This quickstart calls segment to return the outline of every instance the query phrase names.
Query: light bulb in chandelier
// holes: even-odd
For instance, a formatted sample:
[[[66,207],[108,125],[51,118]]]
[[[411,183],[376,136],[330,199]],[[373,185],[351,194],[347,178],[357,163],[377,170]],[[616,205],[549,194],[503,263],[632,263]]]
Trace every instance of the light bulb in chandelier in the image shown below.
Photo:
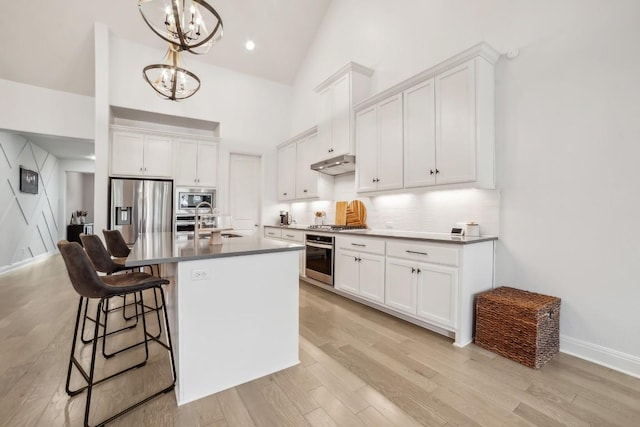
[[[147,82],[158,94],[164,98],[175,101],[188,98],[195,94],[200,89],[200,80],[196,75],[182,67],[180,53],[173,45],[169,45],[167,56],[164,64],[154,64],[147,66],[143,69],[143,77]]]
[[[166,41],[175,45],[177,50],[200,54],[206,53],[216,41],[222,38],[223,32],[223,24],[220,16],[215,9],[203,0],[138,0],[139,9],[144,20],[154,33]]]

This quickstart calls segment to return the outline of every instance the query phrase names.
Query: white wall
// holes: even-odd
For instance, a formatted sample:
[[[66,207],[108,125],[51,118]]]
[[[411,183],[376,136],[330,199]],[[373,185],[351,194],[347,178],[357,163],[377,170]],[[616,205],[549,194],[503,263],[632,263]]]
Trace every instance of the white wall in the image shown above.
[[[95,183],[91,184],[89,181],[93,182],[95,167],[95,162],[91,160],[59,159],[58,166],[59,193],[60,195],[58,207],[62,225],[60,228],[58,239],[66,239],[66,225],[70,223],[71,212],[78,209],[81,204],[89,213],[88,222],[93,222],[93,215],[95,211],[93,196],[94,191],[94,187],[90,188],[85,187],[95,186]],[[86,180],[85,182],[76,184],[87,196],[83,196],[88,202],[83,202],[81,198],[75,204],[70,204],[70,200],[77,198],[68,194],[67,176],[69,172],[78,176],[80,180]]]
[[[0,162],[0,234],[2,241],[0,248],[0,271],[4,271],[42,255],[55,251],[58,233],[62,225],[58,213],[58,159],[54,156],[21,136],[8,132],[0,131],[0,148],[2,155]],[[22,193],[20,189],[20,166],[39,173],[38,194]]]
[[[86,218],[87,223],[93,223],[94,199],[94,174],[90,173],[66,172],[66,186],[65,209],[65,215],[63,216],[68,224],[72,213],[78,210],[85,210],[88,214]]]
[[[507,0],[397,0],[392,7],[384,0],[358,1],[333,1],[293,87],[291,135],[315,125],[316,99],[313,88],[350,60],[375,69],[372,92],[378,92],[483,40],[502,52],[518,47],[521,55],[512,61],[501,58],[497,65],[496,88],[497,171],[499,194],[486,199],[499,201],[499,239],[497,251],[497,285],[508,285],[562,297],[561,349],[640,376],[640,310],[636,309],[640,296],[636,268],[640,252],[635,236],[640,235],[640,223],[635,220],[640,208],[638,159],[640,155],[640,51],[636,45],[640,37],[640,2],[629,0],[554,1],[518,2]],[[405,208],[410,212],[420,211],[425,196],[418,197]],[[423,214],[435,218],[434,224],[442,223],[437,204]],[[461,218],[452,214],[450,222]]]
[[[93,98],[24,84],[0,79],[0,122],[0,129],[11,130],[93,140],[94,134]]]
[[[184,102],[172,102],[159,98],[142,78],[142,70],[146,65],[164,62],[165,50],[153,49],[109,35],[108,40],[103,40],[105,29],[99,23],[96,27],[96,57],[108,62],[108,68],[96,66],[96,81],[108,81],[109,104],[114,106],[219,123],[219,135],[221,139],[219,154],[219,175],[218,196],[222,203],[223,211],[228,200],[228,165],[230,152],[261,155],[263,159],[263,205],[268,213],[276,200],[276,185],[269,185],[273,178],[264,171],[274,172],[276,165],[276,158],[271,152],[276,145],[288,138],[288,128],[292,87],[198,62],[196,56],[188,54],[183,55],[184,67],[198,75],[202,85],[198,93]],[[97,158],[100,151],[107,152],[102,145],[106,143],[106,137],[96,138],[96,209],[99,213],[103,207],[99,195],[99,181],[102,177],[102,170],[108,171],[104,157]],[[104,226],[99,223],[101,218],[96,216],[96,227]],[[102,113],[97,120],[104,120]],[[215,54],[215,47],[209,54]]]

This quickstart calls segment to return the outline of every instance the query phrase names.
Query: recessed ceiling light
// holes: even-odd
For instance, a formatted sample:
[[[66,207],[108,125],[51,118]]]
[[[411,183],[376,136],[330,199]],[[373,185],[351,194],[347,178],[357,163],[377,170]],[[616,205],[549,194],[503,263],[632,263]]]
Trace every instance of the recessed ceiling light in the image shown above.
[[[247,40],[245,44],[245,48],[249,51],[253,51],[255,48],[255,42],[252,40]]]

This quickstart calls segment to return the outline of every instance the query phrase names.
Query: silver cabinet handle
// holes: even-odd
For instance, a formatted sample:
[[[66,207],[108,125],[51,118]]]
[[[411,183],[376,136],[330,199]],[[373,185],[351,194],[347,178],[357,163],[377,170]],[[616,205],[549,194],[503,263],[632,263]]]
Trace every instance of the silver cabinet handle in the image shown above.
[[[293,238],[296,236],[288,234],[284,236],[287,236],[285,237]]]
[[[409,253],[423,255],[428,256],[428,254],[429,253],[416,251],[406,250],[406,253]]]
[[[362,247],[366,247],[366,245],[364,244],[351,243],[352,246]]]

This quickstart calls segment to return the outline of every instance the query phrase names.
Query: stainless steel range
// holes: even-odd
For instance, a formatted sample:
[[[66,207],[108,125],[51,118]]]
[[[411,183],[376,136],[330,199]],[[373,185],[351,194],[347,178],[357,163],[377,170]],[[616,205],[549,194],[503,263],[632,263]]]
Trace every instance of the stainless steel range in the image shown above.
[[[334,267],[335,247],[333,234],[316,234],[307,232],[306,237],[306,267],[305,272],[306,276],[331,286],[334,286]],[[366,229],[366,226],[330,225],[311,225],[307,229],[319,232],[326,232],[357,229]]]

